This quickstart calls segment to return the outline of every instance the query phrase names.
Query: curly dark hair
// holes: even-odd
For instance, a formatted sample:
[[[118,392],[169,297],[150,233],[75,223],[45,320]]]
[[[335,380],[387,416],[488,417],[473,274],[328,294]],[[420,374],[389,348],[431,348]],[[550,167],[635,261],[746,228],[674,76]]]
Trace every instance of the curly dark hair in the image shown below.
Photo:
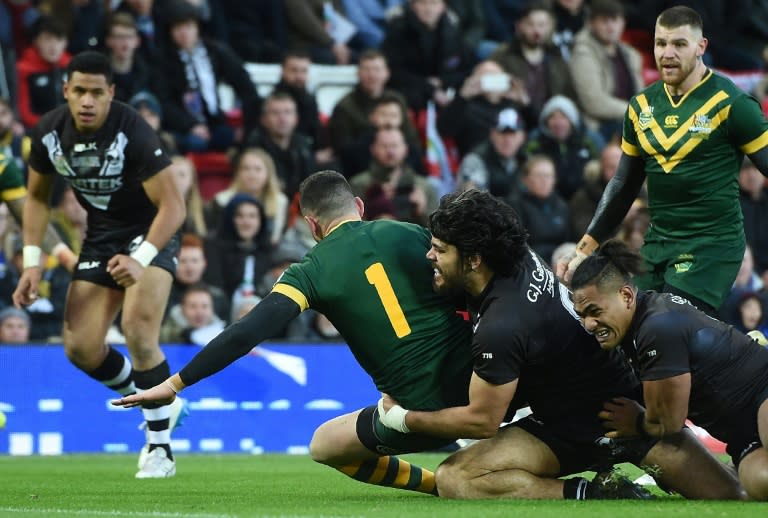
[[[485,263],[496,273],[502,276],[509,276],[521,269],[524,258],[529,252],[527,244],[528,233],[514,209],[503,201],[487,192],[476,189],[470,189],[463,192],[456,192],[443,196],[437,210],[429,216],[429,229],[434,237],[456,247],[463,258],[476,254],[480,255]]]
[[[573,291],[589,285],[595,285],[599,288],[609,284],[627,284],[634,285],[632,277],[644,271],[642,258],[638,253],[631,249],[623,242],[617,239],[607,241],[581,263],[574,272],[571,282],[571,290]]]

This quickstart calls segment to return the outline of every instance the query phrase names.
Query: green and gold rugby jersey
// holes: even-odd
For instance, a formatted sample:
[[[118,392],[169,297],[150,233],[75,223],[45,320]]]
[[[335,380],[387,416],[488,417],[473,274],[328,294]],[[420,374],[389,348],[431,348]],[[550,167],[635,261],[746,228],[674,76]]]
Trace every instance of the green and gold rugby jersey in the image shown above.
[[[343,336],[359,363],[372,378],[378,389],[391,395],[407,409],[432,410],[466,403],[472,365],[470,324],[456,314],[455,307],[444,297],[436,294],[432,287],[433,268],[425,256],[430,246],[430,233],[420,226],[396,221],[379,220],[375,221],[348,221],[335,228],[306,255],[302,262],[291,265],[272,289],[291,298],[303,309],[311,308],[325,315]]]
[[[23,173],[11,156],[0,153],[0,199],[3,201],[11,201],[21,198],[26,195],[26,190]]]
[[[651,226],[648,237],[677,239],[701,236],[743,238],[742,215],[738,199],[738,175],[744,154],[750,154],[768,146],[768,124],[757,102],[726,78],[709,71],[700,83],[675,102],[662,81],[657,81],[631,99],[624,121],[622,149],[626,155],[643,158],[647,175]]]

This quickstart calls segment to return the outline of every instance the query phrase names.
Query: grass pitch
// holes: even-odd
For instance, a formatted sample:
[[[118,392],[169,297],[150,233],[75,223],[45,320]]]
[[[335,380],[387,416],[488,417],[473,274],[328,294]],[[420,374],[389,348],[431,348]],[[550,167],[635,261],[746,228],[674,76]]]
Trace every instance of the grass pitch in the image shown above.
[[[654,501],[607,501],[585,502],[563,501],[456,501],[358,483],[329,468],[315,464],[306,456],[267,455],[257,456],[223,455],[180,455],[177,460],[178,476],[165,480],[134,480],[136,455],[68,455],[59,457],[0,457],[0,517],[22,518],[39,517],[118,517],[154,518],[297,517],[365,516],[382,517],[474,517],[529,516],[537,518],[574,517],[596,518],[667,517],[684,518],[759,517],[768,516],[768,504],[735,502],[694,502],[664,495]],[[445,455],[406,455],[409,461],[433,469]],[[630,476],[639,476],[640,471],[630,466],[621,468]]]

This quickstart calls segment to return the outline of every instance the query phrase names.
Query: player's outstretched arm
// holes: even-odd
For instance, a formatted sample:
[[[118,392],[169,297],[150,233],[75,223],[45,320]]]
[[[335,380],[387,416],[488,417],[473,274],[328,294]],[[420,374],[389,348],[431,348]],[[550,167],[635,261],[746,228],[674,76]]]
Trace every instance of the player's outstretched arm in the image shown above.
[[[161,384],[139,394],[112,401],[112,405],[130,407],[145,402],[161,402],[171,401],[180,390],[218,372],[249,352],[263,341],[273,337],[283,330],[287,324],[300,314],[300,308],[296,303],[285,295],[272,292],[240,320],[230,325],[197,354],[182,370]]]

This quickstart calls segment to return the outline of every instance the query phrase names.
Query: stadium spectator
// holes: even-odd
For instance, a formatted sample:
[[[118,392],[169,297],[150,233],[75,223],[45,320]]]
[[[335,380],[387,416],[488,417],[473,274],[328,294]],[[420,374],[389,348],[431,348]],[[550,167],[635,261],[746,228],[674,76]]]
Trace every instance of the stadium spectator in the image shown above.
[[[676,293],[688,299],[697,307],[714,315],[728,293],[738,270],[745,243],[743,220],[738,200],[737,178],[743,155],[747,155],[764,175],[768,175],[768,124],[757,103],[729,80],[708,69],[701,59],[708,42],[702,35],[701,17],[689,7],[678,6],[662,11],[657,20],[654,53],[661,78],[632,99],[625,117],[622,144],[623,153],[615,176],[609,183],[587,231],[579,242],[577,254],[569,264],[560,263],[557,274],[568,281],[578,263],[611,235],[635,199],[647,177],[651,225],[642,249],[648,268],[644,277],[635,280],[642,288]]]
[[[768,350],[743,334],[697,309],[681,297],[673,294],[639,290],[631,277],[642,269],[642,258],[629,250],[620,241],[608,241],[577,268],[572,280],[574,308],[586,329],[595,335],[604,351],[620,347],[633,364],[642,383],[645,407],[623,398],[607,403],[599,416],[606,421],[607,436],[613,438],[643,437],[650,438],[673,438],[686,431],[685,422],[688,418],[706,430],[715,438],[727,444],[726,450],[749,499],[768,501],[768,453],[765,442],[768,435]]]
[[[765,293],[765,284],[755,270],[753,254],[750,246],[746,245],[744,254],[741,261],[739,270],[733,284],[718,313],[719,318],[732,325],[737,325],[740,317],[738,309],[739,302],[744,295],[748,293]]]
[[[291,201],[297,191],[300,182],[315,170],[314,155],[310,139],[296,131],[298,120],[296,103],[290,95],[284,92],[273,92],[265,100],[262,107],[261,126],[253,130],[246,139],[244,147],[258,147],[264,149],[274,161],[276,172],[281,184],[281,189]]]
[[[281,64],[281,74],[279,82],[275,85],[273,91],[289,93],[297,105],[298,123],[296,131],[309,139],[315,152],[315,161],[317,165],[328,164],[333,160],[333,152],[331,148],[326,146],[325,129],[321,124],[318,106],[315,95],[307,90],[307,82],[311,60],[307,53],[299,51],[289,51],[283,57]]]
[[[561,243],[572,240],[570,215],[567,203],[559,196],[555,189],[556,181],[555,163],[547,155],[533,155],[528,158],[523,166],[520,180],[524,188],[516,206],[521,222],[529,232],[528,244],[548,265],[551,261],[553,252]]]
[[[321,310],[335,326],[376,385],[415,407],[430,409],[465,403],[471,364],[469,345],[471,334],[470,326],[456,315],[454,304],[432,292],[432,270],[425,256],[429,243],[429,233],[421,227],[393,221],[361,222],[364,207],[341,174],[325,170],[312,175],[301,184],[301,211],[318,243],[302,262],[290,266],[265,298],[235,325],[231,325],[198,354],[179,374],[139,395],[121,399],[113,404],[131,406],[151,401],[168,402],[183,388],[218,372],[262,342],[280,333],[286,325],[308,309]],[[377,418],[375,404],[325,422],[316,429],[309,448],[312,458],[362,482],[435,494],[434,474],[395,456],[407,452],[431,450],[453,443],[455,438],[432,437],[419,434],[404,435],[384,428]],[[382,306],[383,294],[396,293],[397,305]]]
[[[570,69],[579,104],[587,120],[598,128],[606,141],[620,134],[622,121],[629,104],[629,100],[643,88],[642,69],[642,58],[639,52],[621,40],[625,25],[623,6],[618,0],[595,0],[590,4],[589,24],[576,35],[570,61]]]
[[[324,64],[347,65],[355,61],[352,49],[348,45],[349,39],[340,39],[329,31],[329,22],[326,18],[326,10],[330,8],[336,13],[344,16],[345,12],[342,0],[283,0],[285,12],[289,48],[308,51],[314,62]]]
[[[401,101],[401,109],[404,132],[409,143],[418,141],[418,134],[412,123],[407,111],[407,103],[404,97],[397,91],[386,87],[390,77],[390,71],[385,57],[379,50],[369,50],[361,53],[357,70],[358,81],[353,90],[342,97],[334,108],[329,121],[328,128],[331,144],[336,155],[341,157],[344,153],[345,148],[353,143],[362,133],[370,128],[370,121],[369,116],[376,101],[384,95],[395,97]],[[341,170],[348,177],[359,171],[349,170]]]
[[[507,108],[498,112],[495,125],[490,129],[486,140],[474,148],[462,160],[458,173],[464,188],[476,188],[489,191],[492,195],[497,196],[514,205],[518,202],[521,189],[520,182],[520,163],[524,158],[523,148],[526,139],[526,135],[524,123],[518,112],[511,108]]]
[[[347,18],[358,29],[355,37],[360,44],[361,50],[378,49],[383,41],[385,34],[387,17],[406,0],[342,0],[343,7]]]
[[[9,344],[22,344],[29,343],[30,339],[30,333],[31,321],[29,316],[24,310],[16,308],[12,306],[9,306],[0,310],[0,344],[4,345]]]
[[[165,42],[165,38],[162,34],[163,30],[163,16],[167,14],[168,2],[149,0],[122,0],[114,11],[115,14],[123,12],[132,15],[135,21],[141,41],[137,51],[146,63],[151,64],[161,57],[161,47]]]
[[[110,63],[103,54],[91,51],[77,55],[68,66],[64,92],[67,104],[45,115],[31,133],[32,147],[29,160],[28,178],[29,194],[24,205],[24,237],[23,272],[13,296],[16,306],[28,306],[38,300],[42,274],[39,245],[49,216],[49,196],[55,176],[64,176],[76,191],[80,202],[88,212],[88,232],[67,294],[63,338],[65,352],[72,363],[89,376],[122,394],[129,394],[157,383],[157,379],[167,377],[169,366],[158,344],[159,329],[172,280],[178,243],[175,233],[184,218],[184,202],[176,187],[169,159],[163,154],[157,136],[135,111],[121,103],[114,102]],[[170,447],[171,406],[148,405],[143,411],[148,431],[148,447],[142,451],[137,478],[163,478],[175,475],[175,466]],[[122,308],[121,321],[131,359],[105,344],[107,330]],[[93,183],[90,179],[101,173],[110,180]]]
[[[506,42],[497,49],[489,58],[499,64],[507,74],[523,82],[530,101],[530,112],[531,122],[536,121],[546,100],[555,95],[563,95],[573,99],[575,94],[569,68],[559,50],[552,42],[554,27],[554,18],[548,1],[534,0],[526,5],[515,25],[515,33],[513,39]]]
[[[167,13],[171,43],[155,66],[155,74],[163,79],[152,84],[162,105],[164,127],[175,134],[179,151],[223,151],[233,145],[235,140],[234,129],[228,123],[219,98],[217,85],[224,81],[232,87],[242,106],[243,122],[246,131],[255,126],[258,117],[260,98],[241,60],[224,44],[200,35],[199,14],[197,9],[183,0],[174,0]]]
[[[763,278],[764,283],[768,283],[768,224],[768,189],[766,185],[766,179],[755,166],[749,158],[744,158],[739,174],[739,201],[744,219],[744,230],[747,242],[751,249],[754,256],[755,269]]]
[[[530,118],[527,108],[529,101],[526,89],[521,81],[506,74],[499,64],[493,61],[485,60],[476,65],[471,75],[464,81],[458,94],[441,110],[437,119],[437,127],[442,137],[451,138],[455,144],[462,158],[474,147],[487,139],[489,130],[495,125],[499,111],[505,108],[515,108],[525,119]]]
[[[504,42],[512,41],[515,31],[515,24],[520,17],[529,0],[482,0],[482,4],[486,23],[486,32],[478,54],[478,59],[482,60],[486,59]]]
[[[588,161],[597,157],[604,146],[604,141],[601,135],[583,124],[578,108],[572,100],[563,96],[554,96],[545,103],[540,114],[537,128],[529,133],[525,149],[527,155],[542,154],[549,156],[555,164],[557,173],[557,192],[567,202],[584,183],[584,168]]]
[[[255,294],[255,286],[269,267],[271,250],[270,235],[266,225],[263,205],[255,198],[247,194],[235,194],[225,208],[217,230],[205,239],[204,246],[207,265],[203,276],[206,283],[222,288],[231,302],[230,306],[235,305],[240,298]]]
[[[183,232],[189,232],[200,236],[204,236],[208,234],[208,227],[206,221],[204,209],[204,201],[199,186],[197,172],[193,162],[189,158],[179,155],[174,155],[171,159],[179,191],[184,199],[186,208],[186,217],[180,229]]]
[[[157,134],[163,149],[168,155],[174,155],[178,154],[176,143],[175,139],[172,134],[162,128],[162,122],[163,118],[162,109],[159,101],[155,95],[147,91],[143,91],[138,93],[129,99],[128,104],[133,107]]]
[[[739,319],[735,327],[745,334],[756,330],[764,334],[768,332],[768,325],[766,325],[765,300],[765,292],[762,297],[756,292],[749,292],[742,295],[738,305]]]
[[[219,0],[227,24],[229,44],[243,61],[257,63],[279,63],[284,51],[287,47],[287,35],[283,0],[261,0],[257,2],[244,2],[240,0]]]
[[[15,52],[13,28],[11,21],[11,14],[8,8],[4,3],[0,3],[0,99],[6,99],[15,106],[16,104],[16,52]]]
[[[378,130],[385,128],[399,128],[406,140],[408,165],[420,175],[426,176],[424,157],[421,146],[418,140],[409,138],[412,127],[410,120],[403,116],[403,105],[400,96],[393,95],[389,92],[385,92],[373,102],[373,106],[368,116],[369,126],[359,132],[342,150],[339,155],[342,173],[349,178],[365,170],[371,162],[371,146]]]
[[[481,439],[444,460],[435,473],[441,498],[529,498],[566,499],[647,498],[647,492],[623,477],[608,476],[614,483],[605,484],[605,470],[617,462],[632,462],[638,465],[656,465],[659,484],[690,498],[738,498],[742,494],[733,474],[698,442],[688,429],[670,440],[635,438],[632,443],[608,444],[603,440],[605,430],[597,414],[604,402],[621,395],[637,398],[640,394],[639,382],[619,351],[605,353],[574,317],[567,291],[559,286],[554,275],[526,245],[526,231],[511,207],[484,191],[472,190],[443,197],[439,209],[430,215],[431,247],[427,255],[434,269],[433,286],[438,292],[466,298],[473,324],[474,367],[467,404],[435,411],[409,409],[408,404],[398,405],[386,393],[380,402],[379,417],[385,426],[399,431]],[[511,422],[523,398],[534,413],[501,428],[502,422]],[[562,480],[557,477],[588,470],[604,472],[592,481],[579,477]]]
[[[621,149],[618,143],[608,143],[602,150],[598,159],[593,159],[585,165],[583,175],[583,184],[573,195],[569,201],[569,206],[574,236],[584,235],[597,207],[600,199],[608,183],[615,174],[621,157]]]
[[[178,265],[170,292],[166,313],[172,307],[180,303],[184,293],[189,287],[203,282],[204,273],[207,267],[207,262],[205,257],[204,242],[200,236],[192,233],[183,233],[181,239],[178,260]],[[220,287],[207,283],[208,289],[212,296],[214,311],[220,319],[227,321],[230,313],[231,301]]]
[[[428,214],[437,207],[437,194],[432,186],[425,178],[418,175],[406,162],[407,148],[402,131],[397,128],[382,128],[377,130],[371,147],[372,160],[369,169],[350,178],[350,185],[354,194],[362,199],[370,207],[365,218],[372,219],[387,217],[412,223],[425,224]]]
[[[437,106],[445,106],[451,99],[450,90],[458,89],[473,65],[474,57],[464,43],[459,23],[454,14],[447,11],[445,0],[408,0],[403,6],[402,13],[388,21],[386,36],[381,48],[392,71],[391,86],[404,94],[409,108],[418,112],[426,108],[428,101],[434,101]]]
[[[160,338],[161,342],[192,344],[200,346],[204,346],[224,329],[226,323],[217,316],[214,310],[214,303],[213,296],[208,286],[202,283],[197,283],[187,287],[182,296],[181,302],[171,307],[161,327]]]
[[[117,12],[111,16],[107,24],[105,42],[112,67],[115,84],[115,99],[126,103],[135,95],[141,91],[150,89],[150,67],[138,51],[140,40],[136,22],[130,14],[122,12]]]
[[[233,180],[229,187],[215,194],[213,198],[206,204],[205,213],[209,228],[214,229],[220,224],[221,216],[226,206],[236,194],[241,193],[250,195],[260,201],[264,207],[265,225],[269,230],[271,245],[276,246],[281,240],[285,229],[290,201],[281,189],[274,162],[268,153],[260,148],[245,148],[236,155],[233,160]]]
[[[18,111],[20,119],[26,128],[32,128],[38,121],[42,115],[64,102],[61,92],[65,69],[71,57],[66,51],[67,41],[66,29],[56,20],[44,16],[39,18],[31,28],[32,45],[23,51],[17,63],[18,85]]]
[[[470,50],[472,57],[477,56],[483,38],[486,32],[486,26],[485,11],[481,2],[476,0],[445,0],[448,10],[455,14],[459,22],[459,28],[462,35],[462,40],[465,47]]]
[[[19,168],[24,168],[24,163],[22,155],[25,141],[28,143],[28,139],[24,138],[24,129],[22,124],[16,119],[13,106],[9,98],[0,97],[0,154],[8,157],[12,157]]]
[[[553,42],[558,47],[567,62],[570,58],[571,53],[574,43],[575,37],[585,24],[589,10],[588,3],[583,0],[555,0],[553,6],[553,12],[555,20],[555,27],[553,35]]]

